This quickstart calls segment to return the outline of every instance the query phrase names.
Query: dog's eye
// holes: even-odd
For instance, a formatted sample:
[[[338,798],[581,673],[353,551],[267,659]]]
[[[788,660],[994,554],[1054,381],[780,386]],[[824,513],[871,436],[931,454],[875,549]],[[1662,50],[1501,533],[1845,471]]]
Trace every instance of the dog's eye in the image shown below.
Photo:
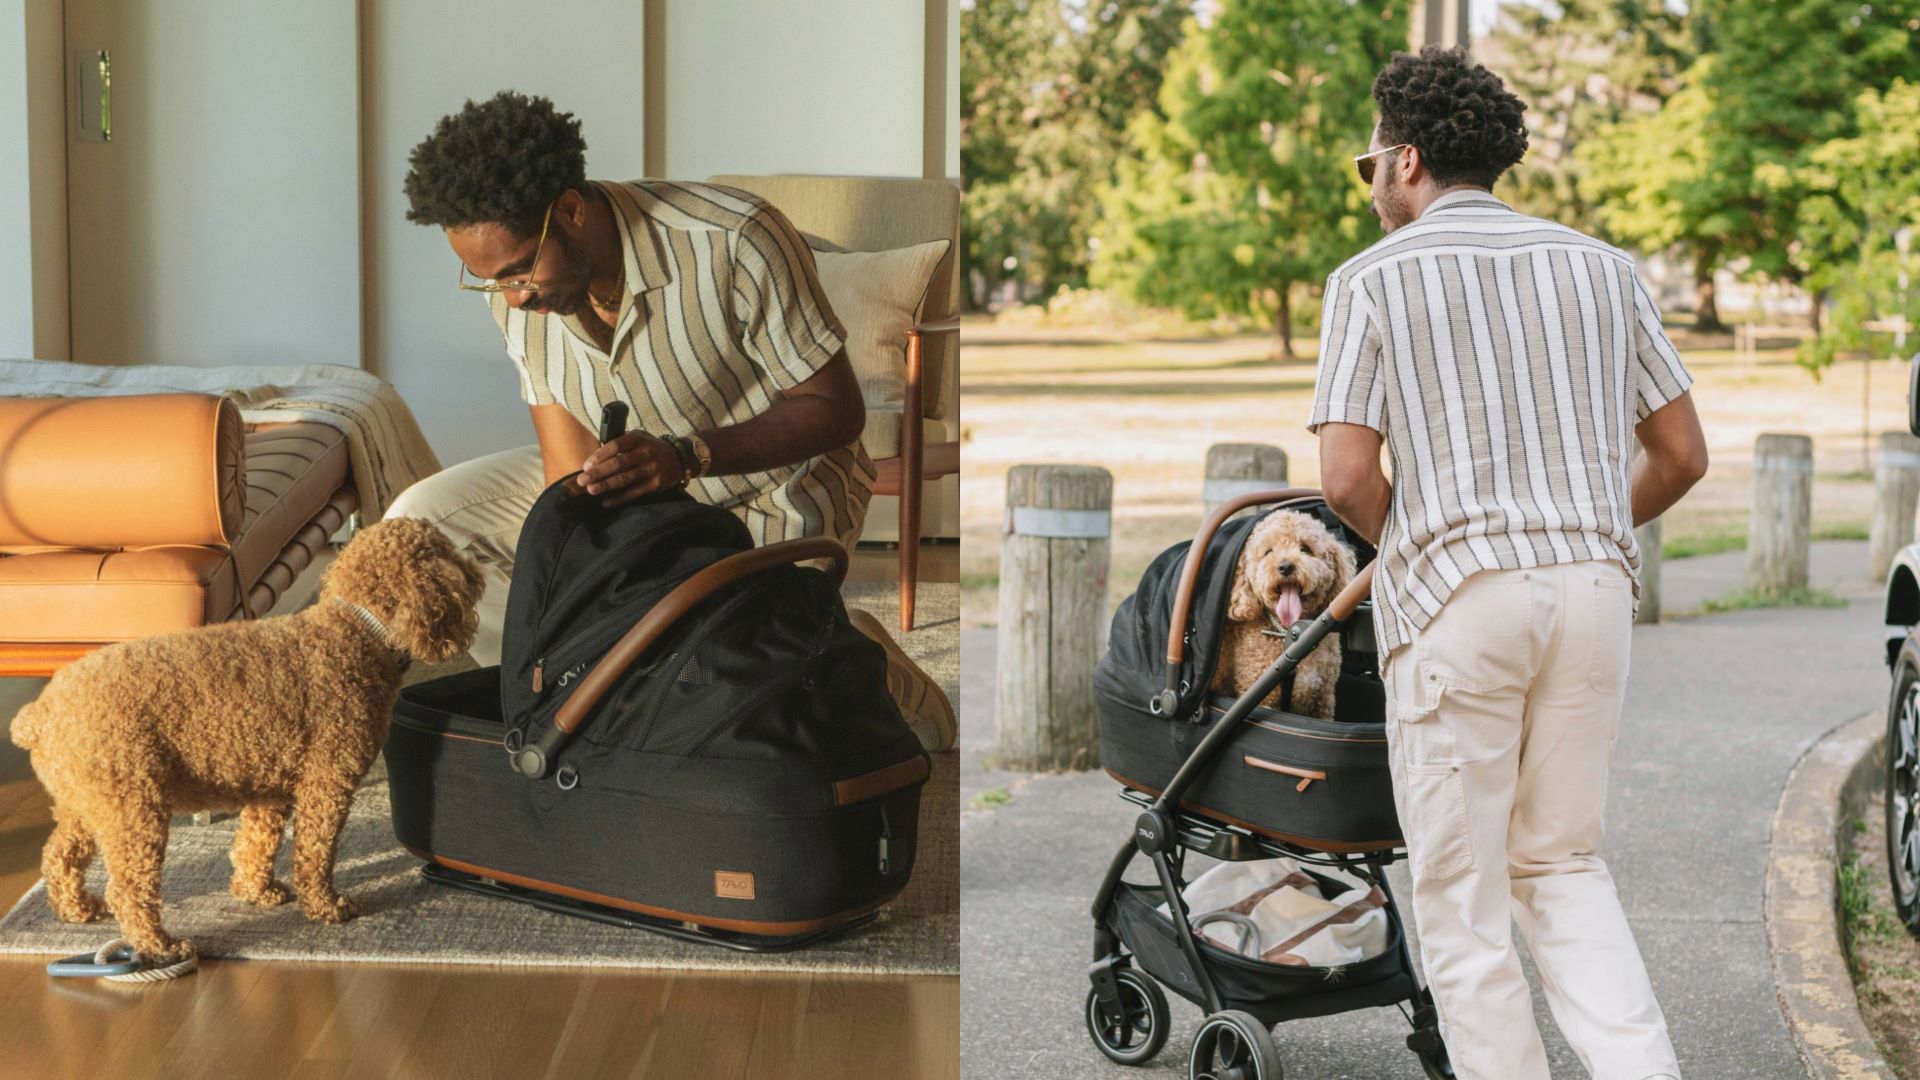
[[[1303,546],[1301,550],[1303,554],[1309,557],[1313,557],[1315,552],[1309,547]]]

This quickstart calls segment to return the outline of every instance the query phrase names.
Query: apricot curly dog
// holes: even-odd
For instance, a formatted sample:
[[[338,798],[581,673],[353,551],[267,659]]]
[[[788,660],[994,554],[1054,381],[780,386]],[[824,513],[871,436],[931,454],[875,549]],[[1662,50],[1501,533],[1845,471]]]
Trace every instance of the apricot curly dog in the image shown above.
[[[406,658],[442,662],[469,648],[477,625],[475,605],[484,585],[478,569],[425,520],[385,520],[359,532],[324,575],[318,603],[289,616],[211,626],[107,646],[62,669],[12,723],[11,740],[31,752],[32,767],[52,799],[55,826],[41,859],[50,907],[62,922],[90,922],[111,912],[143,962],[171,962],[192,955],[192,943],[171,937],[160,924],[162,867],[172,815],[203,810],[240,810],[232,857],[231,894],[257,906],[284,904],[290,893],[271,876],[287,815],[294,814],[292,893],[311,920],[335,924],[355,915],[353,905],[332,888],[335,849],[357,785],[383,747]],[[85,890],[84,879],[97,847],[109,868],[106,900]]]
[[[1236,695],[1247,689],[1284,651],[1290,640],[1280,633],[1300,619],[1318,616],[1356,573],[1355,555],[1319,519],[1296,511],[1279,510],[1264,517],[1249,534],[1236,566],[1219,660],[1211,689]],[[1333,718],[1336,682],[1342,665],[1338,636],[1330,635],[1296,667],[1289,711],[1300,716]],[[1262,704],[1278,708],[1284,691],[1277,687]]]

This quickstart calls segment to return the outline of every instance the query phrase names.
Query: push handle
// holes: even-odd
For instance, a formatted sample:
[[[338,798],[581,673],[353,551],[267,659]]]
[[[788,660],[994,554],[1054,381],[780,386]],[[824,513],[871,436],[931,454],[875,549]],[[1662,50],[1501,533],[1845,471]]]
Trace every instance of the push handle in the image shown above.
[[[1194,591],[1204,554],[1217,530],[1229,518],[1247,507],[1320,497],[1320,489],[1285,488],[1246,494],[1232,498],[1216,507],[1204,520],[1188,550],[1174,598],[1166,658],[1167,666],[1164,688],[1148,703],[1155,715],[1171,715],[1178,706],[1180,691],[1180,668],[1184,659],[1186,630],[1190,617]]]
[[[511,760],[516,771],[536,780],[545,775],[552,760],[616,680],[654,644],[681,617],[712,593],[754,574],[779,566],[820,558],[831,560],[830,574],[837,589],[849,570],[847,550],[833,538],[812,537],[785,541],[731,555],[708,566],[688,578],[649,609],[592,670],[557,713],[554,724],[534,743],[521,748]]]
[[[606,403],[603,409],[599,433],[599,442],[603,444],[610,442],[625,433],[629,410],[628,406],[622,401],[614,400]]]

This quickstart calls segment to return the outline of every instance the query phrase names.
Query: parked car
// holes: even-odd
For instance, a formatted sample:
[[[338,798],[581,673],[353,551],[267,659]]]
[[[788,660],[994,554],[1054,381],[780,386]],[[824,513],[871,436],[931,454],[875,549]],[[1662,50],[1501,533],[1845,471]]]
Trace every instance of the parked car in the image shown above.
[[[1886,592],[1886,659],[1894,674],[1887,715],[1885,823],[1891,884],[1899,914],[1911,933],[1920,936],[1920,632],[1920,544],[1910,544],[1897,553],[1890,569]],[[1908,401],[1910,430],[1920,437],[1920,354],[1912,363]]]

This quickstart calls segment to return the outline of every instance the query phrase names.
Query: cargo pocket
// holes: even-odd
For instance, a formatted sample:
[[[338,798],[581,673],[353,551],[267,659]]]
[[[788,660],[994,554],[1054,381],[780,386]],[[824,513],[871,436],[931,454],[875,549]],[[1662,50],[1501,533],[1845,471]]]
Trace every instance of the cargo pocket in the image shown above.
[[[1452,752],[1451,732],[1436,723],[1438,707],[1396,702],[1394,711],[1404,782],[1402,825],[1415,878],[1433,881],[1448,879],[1474,866],[1467,819],[1461,765]]]
[[[1591,660],[1589,674],[1590,687],[1598,692],[1611,694],[1619,691],[1627,675],[1630,658],[1630,629],[1632,606],[1631,585],[1622,568],[1610,563],[1609,568],[1593,579],[1594,604]]]

